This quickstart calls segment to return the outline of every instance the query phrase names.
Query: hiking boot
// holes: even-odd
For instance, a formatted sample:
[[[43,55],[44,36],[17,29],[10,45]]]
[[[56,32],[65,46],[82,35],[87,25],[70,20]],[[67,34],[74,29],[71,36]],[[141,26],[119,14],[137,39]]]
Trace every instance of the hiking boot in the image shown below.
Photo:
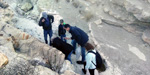
[[[85,64],[81,61],[77,61],[77,64]]]
[[[84,69],[82,69],[82,71],[85,75],[86,74],[86,70]]]

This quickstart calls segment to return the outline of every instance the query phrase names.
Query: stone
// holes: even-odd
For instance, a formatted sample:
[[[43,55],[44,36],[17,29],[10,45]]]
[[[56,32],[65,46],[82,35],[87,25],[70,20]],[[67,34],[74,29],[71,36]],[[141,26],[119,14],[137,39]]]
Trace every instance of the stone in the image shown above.
[[[104,12],[108,13],[109,11],[109,9],[108,8],[104,8]]]
[[[36,69],[38,69],[38,74],[41,75],[59,75],[59,74],[55,72],[48,68],[41,66],[37,66]]]
[[[52,7],[52,2],[49,0],[38,0],[37,3],[38,8],[40,11],[41,12],[45,10],[53,8]]]
[[[33,7],[34,6],[30,3],[26,2],[25,4],[21,6],[21,9],[26,12],[31,10]]]
[[[0,1],[0,7],[5,9],[6,8],[10,6],[5,2],[4,2],[1,0]]]
[[[60,71],[60,73],[64,73],[66,70],[70,70],[74,71],[74,66],[69,62],[71,61],[65,60],[62,67]]]
[[[4,67],[3,66],[7,65],[9,60],[8,60],[7,56],[6,56],[0,52],[0,68]]]
[[[100,25],[102,22],[102,20],[100,19],[98,20],[97,20],[94,22],[96,25]]]
[[[15,51],[13,46],[12,39],[9,37],[0,37],[0,42],[1,40],[0,44],[4,46],[9,48],[11,51]]]
[[[64,72],[65,73],[60,75],[81,75],[79,74],[75,74],[77,73],[67,70]]]
[[[29,16],[30,18],[37,21],[39,16],[40,16],[40,12],[37,5],[34,5],[34,7]]]
[[[150,45],[150,29],[146,29],[143,33],[142,40],[143,38],[143,42],[144,41]]]
[[[25,15],[25,12],[23,10],[22,11],[18,5],[15,9],[17,13],[21,15]]]

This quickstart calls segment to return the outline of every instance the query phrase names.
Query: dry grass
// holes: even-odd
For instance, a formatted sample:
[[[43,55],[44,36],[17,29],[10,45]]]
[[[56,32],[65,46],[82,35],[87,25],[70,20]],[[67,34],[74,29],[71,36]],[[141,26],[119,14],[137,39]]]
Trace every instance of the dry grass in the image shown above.
[[[84,16],[85,20],[87,21],[91,20],[94,16],[95,15],[91,12],[89,11],[85,13]]]

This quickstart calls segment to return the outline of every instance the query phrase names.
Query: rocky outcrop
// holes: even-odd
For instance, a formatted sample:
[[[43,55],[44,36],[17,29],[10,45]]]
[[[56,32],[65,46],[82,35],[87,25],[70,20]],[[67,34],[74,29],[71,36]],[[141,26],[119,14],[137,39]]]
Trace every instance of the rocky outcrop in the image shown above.
[[[7,65],[9,60],[8,60],[7,56],[3,55],[5,54],[0,53],[0,68],[2,68],[2,67]]]
[[[48,61],[46,61],[50,68],[55,71],[59,72],[62,67],[62,65],[64,62],[64,57],[65,57],[63,53],[56,49],[51,47],[48,45],[46,45],[35,38],[32,37],[26,33],[23,32],[19,30],[12,26],[8,25],[4,25],[2,30],[6,33],[4,34],[10,35],[12,37],[13,45],[17,47],[14,49],[17,49],[22,53],[32,58],[38,57],[44,59]],[[10,40],[11,42],[11,37]]]

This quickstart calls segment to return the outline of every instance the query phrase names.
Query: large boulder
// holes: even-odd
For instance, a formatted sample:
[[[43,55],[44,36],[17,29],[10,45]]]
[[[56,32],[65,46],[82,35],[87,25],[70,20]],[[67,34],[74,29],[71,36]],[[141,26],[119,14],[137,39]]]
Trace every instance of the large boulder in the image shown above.
[[[0,74],[3,75],[19,75],[17,74],[26,75],[33,75],[34,73],[34,67],[28,62],[26,57],[22,55],[20,55],[15,52],[11,50],[10,51],[8,47],[0,46],[0,52],[1,52],[8,57],[9,61],[9,63],[4,67],[6,68],[2,68],[0,71]]]
[[[21,6],[21,9],[26,12],[31,10],[33,7],[33,5],[31,3],[27,2]]]
[[[5,54],[0,53],[0,67],[1,69],[3,65],[4,66],[8,64],[8,60],[7,56],[3,55]]]
[[[124,5],[127,11],[133,14],[139,21],[146,22],[150,22],[150,9],[149,11],[150,7],[149,3],[142,0],[143,1],[139,0],[126,0],[124,3]]]

